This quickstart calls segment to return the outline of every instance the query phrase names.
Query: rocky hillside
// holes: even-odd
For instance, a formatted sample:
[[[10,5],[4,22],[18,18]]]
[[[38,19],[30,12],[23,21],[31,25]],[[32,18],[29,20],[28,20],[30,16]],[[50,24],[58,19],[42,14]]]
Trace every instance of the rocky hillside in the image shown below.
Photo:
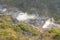
[[[51,28],[51,29],[47,30],[46,29],[43,29],[41,27],[38,27],[38,26],[41,26],[42,24],[40,25],[40,19],[39,18],[37,18],[38,19],[38,21],[35,21],[35,20],[26,21],[26,22],[29,22],[30,24],[33,24],[34,23],[35,26],[28,25],[28,23],[24,23],[24,22],[19,22],[15,18],[16,18],[16,15],[19,15],[17,13],[20,13],[20,11],[26,12],[30,14],[38,14],[40,17],[44,17],[44,19],[46,19],[46,17],[51,18],[52,17],[60,23],[60,0],[0,0],[0,5],[3,5],[4,6],[4,8],[1,8],[1,6],[0,6],[0,14],[2,14],[2,15],[0,15],[0,40],[60,40],[60,29],[56,27],[56,28]],[[5,8],[7,8],[7,11],[4,12],[3,11],[6,10]],[[12,14],[10,16],[6,14]],[[1,9],[2,9],[2,12],[1,12]],[[45,20],[42,20],[42,21],[45,21]],[[49,22],[47,22],[48,24]],[[3,9],[5,9],[3,10]],[[18,11],[18,12],[17,11]],[[45,23],[45,22],[44,22]]]
[[[11,18],[5,14],[1,15],[0,16],[0,40],[31,40],[29,39],[34,40],[38,40],[40,36],[41,37],[40,35],[39,37],[40,33],[38,30],[38,29],[33,28],[28,26],[28,25],[21,22],[19,22],[15,24],[13,22]]]
[[[9,18],[11,17],[5,14],[1,15],[0,16],[0,40],[60,40],[60,29],[54,28],[49,30],[45,30],[37,27],[28,26],[28,25],[22,22],[17,22],[19,23],[14,24],[11,18]]]

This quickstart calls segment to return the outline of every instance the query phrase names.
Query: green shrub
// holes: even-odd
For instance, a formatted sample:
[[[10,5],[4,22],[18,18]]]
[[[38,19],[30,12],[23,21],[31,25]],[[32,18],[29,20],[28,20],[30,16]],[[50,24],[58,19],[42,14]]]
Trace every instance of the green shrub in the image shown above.
[[[49,30],[49,33],[54,33],[55,35],[53,38],[53,40],[60,40],[60,29],[56,28],[52,28],[54,29]]]

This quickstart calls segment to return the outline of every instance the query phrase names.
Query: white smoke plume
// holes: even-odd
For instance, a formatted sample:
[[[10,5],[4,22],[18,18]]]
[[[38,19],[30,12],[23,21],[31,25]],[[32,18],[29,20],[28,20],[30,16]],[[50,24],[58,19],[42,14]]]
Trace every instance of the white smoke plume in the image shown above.
[[[48,28],[49,25],[54,23],[53,22],[51,19],[48,19],[43,26],[43,28]]]
[[[21,14],[20,12],[16,18],[17,20],[22,21],[28,20],[31,19],[35,19],[37,17],[34,15],[28,15],[27,13],[21,12]]]
[[[42,28],[54,28],[55,27],[60,28],[60,24],[55,23],[54,20],[55,19],[49,18],[45,23]]]

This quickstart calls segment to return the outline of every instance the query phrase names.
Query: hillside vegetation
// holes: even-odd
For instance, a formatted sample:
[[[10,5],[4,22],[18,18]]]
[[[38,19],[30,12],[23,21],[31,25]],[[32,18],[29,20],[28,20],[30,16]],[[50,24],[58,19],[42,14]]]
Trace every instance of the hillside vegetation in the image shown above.
[[[22,22],[19,22],[14,24],[14,23],[10,17],[11,16],[9,16],[5,14],[1,15],[0,16],[0,40],[60,40],[60,30],[56,28],[46,31],[46,30],[39,29],[31,27],[26,24]]]
[[[25,24],[27,23],[17,21],[16,23],[12,22],[14,21],[11,17],[11,16],[4,14],[2,15],[0,15],[0,40],[60,40],[60,29],[56,28],[54,28],[47,30],[39,28],[37,27],[39,26],[33,27],[32,26]],[[4,6],[9,9],[10,7],[11,9],[14,8],[12,9],[17,8],[22,11],[25,12],[32,14],[37,14],[42,17],[50,17],[48,18],[52,17],[57,21],[60,23],[60,0],[0,0],[0,4]],[[13,15],[14,15],[14,14],[13,13]],[[15,21],[16,21],[16,20],[15,19]]]
[[[31,39],[34,40],[35,37],[35,40],[38,40],[38,35],[40,35],[40,32],[36,29],[32,29],[34,28],[27,26],[29,25],[22,23],[24,22],[21,22],[14,24],[11,18],[5,14],[4,15],[0,15],[0,40],[27,40]],[[34,38],[33,39],[33,37],[34,37]]]

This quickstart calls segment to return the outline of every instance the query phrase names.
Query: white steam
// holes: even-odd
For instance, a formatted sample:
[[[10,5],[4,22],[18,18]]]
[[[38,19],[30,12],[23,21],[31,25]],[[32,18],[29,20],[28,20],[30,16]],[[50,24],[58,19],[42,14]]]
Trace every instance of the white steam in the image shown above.
[[[42,28],[52,28],[56,27],[60,28],[60,24],[57,24],[53,21],[55,20],[51,18],[49,19],[48,19],[45,23]]]
[[[43,28],[48,28],[49,25],[53,23],[50,19],[48,19],[43,26]]]
[[[5,8],[1,11],[4,12],[8,10]]]
[[[36,18],[35,15],[28,15],[27,13],[21,12],[22,13],[18,13],[20,14],[15,18],[20,21],[24,21],[30,19],[35,19]]]

